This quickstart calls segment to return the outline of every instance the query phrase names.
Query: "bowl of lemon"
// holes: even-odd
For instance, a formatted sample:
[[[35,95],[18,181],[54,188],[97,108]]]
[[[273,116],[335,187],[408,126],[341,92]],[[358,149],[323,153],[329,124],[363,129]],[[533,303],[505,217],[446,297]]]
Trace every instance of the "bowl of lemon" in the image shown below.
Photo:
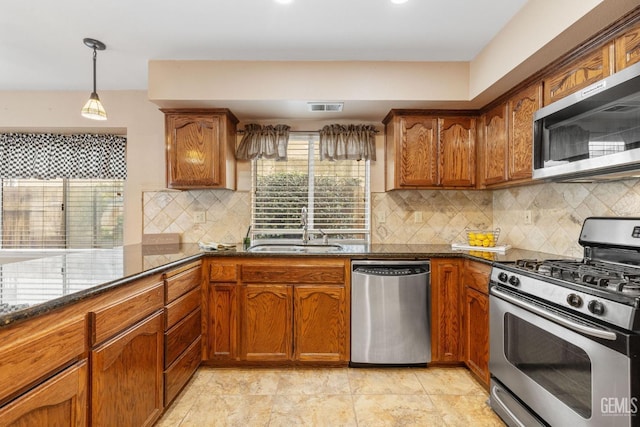
[[[500,231],[499,227],[498,229],[486,231],[482,230],[466,230],[467,238],[469,246],[482,247],[495,247],[499,236]]]

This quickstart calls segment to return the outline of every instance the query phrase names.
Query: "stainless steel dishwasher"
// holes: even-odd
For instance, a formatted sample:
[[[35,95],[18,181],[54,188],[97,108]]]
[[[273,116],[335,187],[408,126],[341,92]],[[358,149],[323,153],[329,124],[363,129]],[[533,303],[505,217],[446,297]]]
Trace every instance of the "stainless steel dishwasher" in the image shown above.
[[[351,306],[351,365],[424,365],[431,361],[430,316],[430,268],[429,261],[370,261],[352,261]]]

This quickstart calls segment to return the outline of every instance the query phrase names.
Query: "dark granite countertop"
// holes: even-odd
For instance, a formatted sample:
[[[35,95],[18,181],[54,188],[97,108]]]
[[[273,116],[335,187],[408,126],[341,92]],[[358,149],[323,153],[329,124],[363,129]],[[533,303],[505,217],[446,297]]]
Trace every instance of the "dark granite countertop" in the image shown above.
[[[236,250],[214,251],[204,251],[196,244],[147,246],[133,245],[112,249],[73,250],[56,252],[0,251],[0,327],[7,326],[15,322],[46,313],[58,308],[107,291],[140,278],[172,269],[182,264],[197,260],[204,256],[281,257],[307,257],[328,256],[324,254],[260,253],[243,251],[239,244]],[[538,259],[561,258],[560,256],[540,252],[515,249],[509,249],[505,253],[453,250],[450,245],[375,245],[344,245],[344,251],[327,255],[356,259],[463,257],[487,263],[514,261],[518,259]]]

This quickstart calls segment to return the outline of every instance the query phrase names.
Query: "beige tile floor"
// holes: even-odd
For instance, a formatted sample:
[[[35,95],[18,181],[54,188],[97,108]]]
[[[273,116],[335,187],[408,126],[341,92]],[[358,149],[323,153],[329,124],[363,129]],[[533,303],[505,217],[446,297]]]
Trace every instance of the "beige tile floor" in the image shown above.
[[[157,423],[155,427],[220,426],[421,426],[504,426],[487,405],[487,393],[464,368],[338,368],[263,369],[259,368],[225,369],[204,367],[199,369],[169,409]]]

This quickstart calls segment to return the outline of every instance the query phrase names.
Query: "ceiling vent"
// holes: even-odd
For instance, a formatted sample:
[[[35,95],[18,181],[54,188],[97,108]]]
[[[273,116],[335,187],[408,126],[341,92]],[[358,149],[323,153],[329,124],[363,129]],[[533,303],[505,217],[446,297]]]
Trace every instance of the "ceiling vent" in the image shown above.
[[[308,102],[307,105],[309,112],[341,112],[343,109],[343,102]]]

